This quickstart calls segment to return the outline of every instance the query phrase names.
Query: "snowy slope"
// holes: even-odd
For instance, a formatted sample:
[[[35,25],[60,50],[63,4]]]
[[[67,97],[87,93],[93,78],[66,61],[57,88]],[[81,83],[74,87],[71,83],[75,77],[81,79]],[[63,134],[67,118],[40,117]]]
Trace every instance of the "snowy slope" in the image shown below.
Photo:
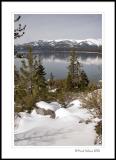
[[[52,103],[50,104],[43,101],[38,102],[36,103],[36,107],[42,108],[46,110],[49,110],[47,109],[54,111],[56,111],[60,106],[59,105],[55,103],[56,104]]]
[[[86,39],[86,41],[91,42],[93,44],[97,45],[98,46],[102,45],[102,40],[100,39]]]
[[[102,40],[100,39],[96,39],[88,38],[90,39],[77,40],[69,39],[65,39],[49,40],[40,40],[32,42],[27,43],[20,45],[15,45],[16,48],[15,48],[18,52],[18,50],[24,52],[22,51],[26,51],[26,46],[30,45],[33,49],[33,51],[36,50],[45,50],[49,51],[53,50],[53,52],[55,48],[56,51],[64,51],[64,50],[73,48],[78,49],[90,51],[92,52],[94,48],[94,51],[100,50],[99,49],[102,45]]]
[[[71,102],[69,107],[67,108],[57,108],[55,114],[56,112],[56,118],[52,119],[48,116],[37,115],[34,109],[30,116],[28,114],[24,114],[20,119],[18,118],[18,125],[15,129],[15,137],[14,135],[15,141],[15,145],[22,146],[50,146],[70,146],[77,145],[75,146],[90,145],[94,145],[94,144],[96,137],[95,126],[97,122],[93,121],[92,120],[92,116],[88,111],[88,110],[81,108],[81,104],[78,100],[74,100],[76,101]],[[52,104],[51,102],[51,107],[56,104],[56,106],[60,105],[56,102],[53,102]],[[87,124],[87,123],[84,122],[89,119],[91,119],[91,122]]]
[[[102,40],[101,39],[97,39],[87,38],[89,39],[78,40],[68,39],[64,39],[50,40],[43,40],[43,43],[47,42],[48,43],[52,45],[54,45],[60,42],[61,42],[64,43],[62,42],[69,44],[69,45],[82,43],[85,42],[89,44],[90,45],[98,45],[96,46],[102,45]],[[36,41],[35,44],[37,43]]]

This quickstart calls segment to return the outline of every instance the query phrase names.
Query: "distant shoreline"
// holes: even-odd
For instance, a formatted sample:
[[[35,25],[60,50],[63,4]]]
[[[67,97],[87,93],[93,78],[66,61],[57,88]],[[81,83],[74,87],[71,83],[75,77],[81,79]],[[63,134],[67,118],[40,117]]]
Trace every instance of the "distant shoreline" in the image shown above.
[[[36,53],[40,54],[38,53],[43,53],[50,52],[48,53],[61,52],[68,52],[68,53],[72,51],[52,51],[54,50],[48,51],[44,51],[38,50],[40,51],[34,51],[32,52],[38,54]],[[102,52],[97,52],[83,51],[76,51],[74,52],[81,54],[79,53],[87,54],[85,53],[89,54],[92,54],[93,53],[102,55]],[[27,51],[23,52],[25,51],[21,51],[17,53],[21,53],[24,54],[29,52]]]

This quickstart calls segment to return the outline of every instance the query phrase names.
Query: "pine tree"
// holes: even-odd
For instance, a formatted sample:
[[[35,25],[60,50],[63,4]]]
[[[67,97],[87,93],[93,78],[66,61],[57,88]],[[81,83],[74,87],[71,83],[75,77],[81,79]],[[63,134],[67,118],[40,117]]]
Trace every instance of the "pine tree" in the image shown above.
[[[15,92],[17,99],[16,97],[16,102],[17,102],[23,106],[24,110],[27,109],[25,110],[31,111],[37,99],[38,100],[43,99],[45,98],[47,89],[46,84],[44,67],[42,65],[40,59],[38,61],[36,56],[35,58],[32,53],[32,50],[29,46],[29,52],[27,56],[27,60],[25,61],[24,59],[22,62],[22,67],[20,69],[20,80],[18,84],[18,88],[16,94]]]
[[[14,65],[14,81],[15,87],[18,83],[19,79],[19,72],[16,68],[16,65]]]
[[[31,48],[29,48],[29,51],[26,62],[24,59],[22,62],[22,67],[20,69],[20,80],[18,84],[17,92],[16,93],[16,98],[17,96],[16,102],[20,104],[23,108],[23,110],[27,110],[29,111],[31,110],[34,103],[33,88],[33,82],[32,84],[33,78],[33,61],[32,52]]]
[[[39,56],[38,58],[38,62],[36,59],[35,63],[34,68],[35,66],[35,76],[34,74],[35,83],[39,93],[39,97],[38,98],[42,100],[44,100],[46,98],[47,94],[47,85],[45,77],[46,73],[45,74],[45,69],[41,63],[41,60]]]
[[[81,70],[81,66],[78,60],[78,58],[74,50],[71,52],[69,66],[68,65],[69,74],[68,75],[71,80],[70,79],[71,83],[72,88],[78,88],[78,86],[80,82],[80,76]]]
[[[17,97],[18,97],[17,91],[19,88],[20,76],[19,72],[14,64],[14,101],[17,101]]]
[[[71,91],[73,88],[72,78],[70,73],[69,72],[66,80],[66,90]]]
[[[79,87],[81,90],[85,89],[85,87],[87,87],[89,83],[89,82],[88,78],[85,72],[84,71],[83,69],[81,72],[80,78],[81,76],[81,78],[80,82]]]
[[[69,73],[68,74],[66,82],[66,86],[67,90],[71,90],[76,89],[80,90],[81,89],[85,89],[85,86],[86,88],[89,82],[88,78],[86,74],[82,69],[82,67],[79,62],[78,58],[74,50],[71,52],[70,59],[70,60],[68,68]]]
[[[21,74],[21,79],[22,83],[26,86],[25,87],[27,94],[31,94],[32,95],[33,94],[32,90],[33,86],[33,69],[34,71],[33,64],[33,59],[32,50],[33,49],[29,48],[29,52],[27,56],[27,61],[23,60],[22,63],[22,67],[20,68]]]
[[[54,76],[52,72],[50,74],[50,78],[49,83],[50,89],[53,89],[54,87]]]

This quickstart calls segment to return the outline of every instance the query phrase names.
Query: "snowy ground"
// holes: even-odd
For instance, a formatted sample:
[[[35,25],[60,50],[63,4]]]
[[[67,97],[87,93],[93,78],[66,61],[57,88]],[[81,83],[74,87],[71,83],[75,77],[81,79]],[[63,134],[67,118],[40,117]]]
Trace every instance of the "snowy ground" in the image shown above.
[[[15,120],[15,129],[14,136],[15,142],[14,140],[15,145],[20,146],[83,146],[90,145],[88,146],[94,145],[96,138],[95,126],[99,120],[100,119],[94,119],[94,118],[88,110],[82,107],[81,108],[81,104],[79,100],[74,100],[68,105],[66,109],[61,107],[57,102],[54,102],[48,105],[49,108],[51,104],[51,108],[55,107],[55,111],[56,117],[55,119],[50,118],[49,115],[45,116],[37,114],[36,114],[35,110],[30,114],[24,113],[20,113],[21,117],[17,117]],[[43,104],[47,107],[45,103],[44,101]],[[42,107],[42,101],[41,103],[41,107]]]

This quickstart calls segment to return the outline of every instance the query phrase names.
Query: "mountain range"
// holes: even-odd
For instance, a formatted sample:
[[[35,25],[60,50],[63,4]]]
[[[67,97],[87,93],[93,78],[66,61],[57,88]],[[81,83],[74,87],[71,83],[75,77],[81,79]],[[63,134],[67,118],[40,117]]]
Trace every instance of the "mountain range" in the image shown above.
[[[77,51],[95,52],[97,52],[101,53],[102,51],[102,40],[100,39],[91,39],[79,40],[63,39],[59,40],[61,39],[57,40],[40,40],[27,43],[21,44],[18,45],[18,44],[14,46],[16,51],[21,53],[28,52],[28,46],[32,47],[33,52],[41,52],[45,51],[43,52],[59,51],[71,51],[71,49],[75,49]]]

